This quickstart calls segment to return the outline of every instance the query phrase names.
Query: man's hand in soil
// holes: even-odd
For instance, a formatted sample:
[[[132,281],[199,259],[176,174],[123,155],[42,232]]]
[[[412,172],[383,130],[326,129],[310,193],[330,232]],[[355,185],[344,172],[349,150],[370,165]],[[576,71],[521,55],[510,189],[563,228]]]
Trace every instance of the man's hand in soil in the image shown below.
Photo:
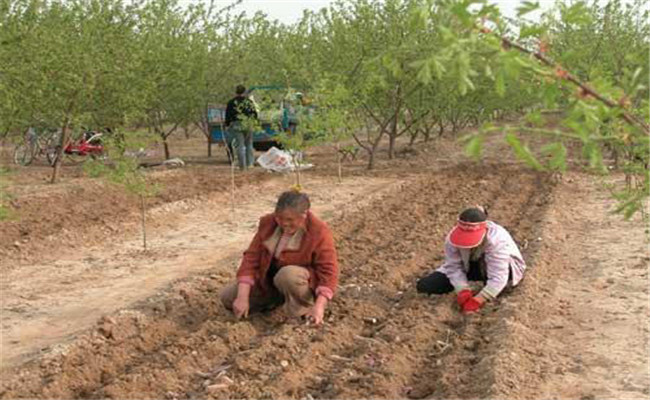
[[[463,307],[466,302],[473,297],[473,293],[472,293],[471,289],[462,289],[457,295],[457,302],[460,307]]]
[[[470,314],[476,312],[485,304],[485,300],[481,297],[475,296],[476,297],[472,297],[466,301],[462,307],[463,313],[466,314]]]
[[[237,297],[233,303],[233,311],[237,319],[243,318],[247,318],[248,316],[250,304],[249,301],[251,286],[247,284],[240,283],[238,286],[238,292]]]
[[[318,296],[314,305],[310,311],[307,315],[308,321],[315,324],[315,325],[319,325],[323,323],[325,309],[328,301],[326,297],[322,296]]]

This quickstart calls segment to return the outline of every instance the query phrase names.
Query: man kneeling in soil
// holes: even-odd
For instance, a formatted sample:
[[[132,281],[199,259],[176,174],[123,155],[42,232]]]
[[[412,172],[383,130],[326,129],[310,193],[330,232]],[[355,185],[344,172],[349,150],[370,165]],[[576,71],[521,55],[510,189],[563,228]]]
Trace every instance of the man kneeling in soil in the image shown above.
[[[472,313],[477,311],[489,300],[495,299],[509,283],[515,287],[522,279],[526,266],[518,247],[506,229],[487,219],[487,214],[483,208],[478,207],[466,209],[460,214],[457,224],[448,235],[445,242],[445,263],[430,275],[417,281],[417,291],[429,294],[442,294],[455,291],[458,303],[464,313]],[[477,294],[471,290],[468,281],[482,281],[485,285]]]
[[[326,305],[333,297],[338,281],[338,262],[332,234],[328,226],[310,211],[310,200],[306,194],[295,191],[281,193],[276,205],[275,212],[261,218],[257,232],[244,256],[237,274],[237,282],[226,287],[221,294],[221,300],[226,308],[233,311],[237,318],[247,317],[249,312],[269,310],[284,303],[284,311],[290,317],[306,317],[316,324],[322,324]]]

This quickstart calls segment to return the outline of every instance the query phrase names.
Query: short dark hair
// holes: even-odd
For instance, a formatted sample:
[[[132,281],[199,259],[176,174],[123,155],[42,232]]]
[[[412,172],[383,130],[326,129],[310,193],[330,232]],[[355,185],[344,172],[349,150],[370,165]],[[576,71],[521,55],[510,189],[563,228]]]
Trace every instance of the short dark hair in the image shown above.
[[[483,222],[487,220],[487,212],[480,208],[476,207],[471,207],[473,208],[468,208],[463,211],[459,216],[459,220],[472,223]]]
[[[245,93],[246,91],[246,87],[243,85],[238,85],[236,88],[236,93],[237,95],[241,95]]]
[[[275,211],[280,212],[287,209],[292,209],[299,213],[303,213],[310,209],[310,200],[308,195],[295,190],[291,190],[282,193],[279,197],[277,201]]]

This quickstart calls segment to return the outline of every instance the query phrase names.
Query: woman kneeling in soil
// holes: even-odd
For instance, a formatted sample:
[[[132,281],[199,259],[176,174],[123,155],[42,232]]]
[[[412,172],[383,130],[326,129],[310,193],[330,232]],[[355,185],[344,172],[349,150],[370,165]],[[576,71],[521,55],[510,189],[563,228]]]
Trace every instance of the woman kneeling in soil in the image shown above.
[[[460,214],[457,224],[448,235],[445,242],[445,263],[430,275],[417,281],[417,291],[429,294],[442,294],[454,291],[457,295],[457,301],[464,313],[472,313],[477,311],[489,300],[495,299],[509,283],[515,287],[522,279],[526,266],[518,247],[506,229],[487,219],[487,213],[480,207],[466,209]],[[467,281],[482,281],[485,285],[479,292],[473,293]]]
[[[247,317],[249,312],[268,310],[276,307],[284,303],[284,311],[290,317],[307,317],[316,324],[321,324],[328,301],[332,299],[338,282],[338,262],[332,234],[328,226],[310,211],[310,201],[308,195],[295,191],[281,193],[276,205],[275,212],[261,218],[257,231],[249,247],[245,252],[237,274],[237,282],[226,287],[221,294],[221,300],[226,308],[233,311],[237,318]]]

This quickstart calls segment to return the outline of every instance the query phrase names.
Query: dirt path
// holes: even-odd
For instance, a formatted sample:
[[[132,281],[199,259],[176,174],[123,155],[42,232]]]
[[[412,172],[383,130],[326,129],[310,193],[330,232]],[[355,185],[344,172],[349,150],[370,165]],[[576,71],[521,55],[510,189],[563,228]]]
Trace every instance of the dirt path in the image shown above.
[[[231,213],[229,198],[225,193],[215,193],[206,199],[181,201],[160,206],[151,210],[148,217],[153,227],[149,233],[150,252],[142,252],[142,242],[138,236],[116,237],[101,247],[77,248],[74,253],[51,263],[22,265],[3,274],[0,283],[2,294],[2,325],[0,331],[2,350],[1,364],[3,368],[11,367],[26,360],[52,345],[64,343],[93,324],[98,318],[152,296],[171,282],[208,269],[212,272],[234,270],[240,255],[252,236],[259,216],[272,210],[275,195],[290,186],[291,177],[277,176],[256,187],[248,186],[241,189],[235,211]],[[307,185],[318,213],[328,220],[346,203],[363,203],[363,199],[390,188],[391,180],[378,178],[362,179],[350,178],[339,186],[330,178],[309,178]]]
[[[546,346],[557,356],[555,374],[540,385],[536,398],[574,398],[631,399],[648,398],[650,394],[649,326],[650,322],[648,269],[649,259],[646,225],[639,217],[629,222],[622,221],[620,215],[611,215],[614,202],[593,177],[571,173],[556,192],[555,203],[548,214],[547,229],[557,255],[556,260],[564,271],[558,278],[556,287],[548,295],[559,308],[556,314],[548,317],[539,330],[547,337]]]

